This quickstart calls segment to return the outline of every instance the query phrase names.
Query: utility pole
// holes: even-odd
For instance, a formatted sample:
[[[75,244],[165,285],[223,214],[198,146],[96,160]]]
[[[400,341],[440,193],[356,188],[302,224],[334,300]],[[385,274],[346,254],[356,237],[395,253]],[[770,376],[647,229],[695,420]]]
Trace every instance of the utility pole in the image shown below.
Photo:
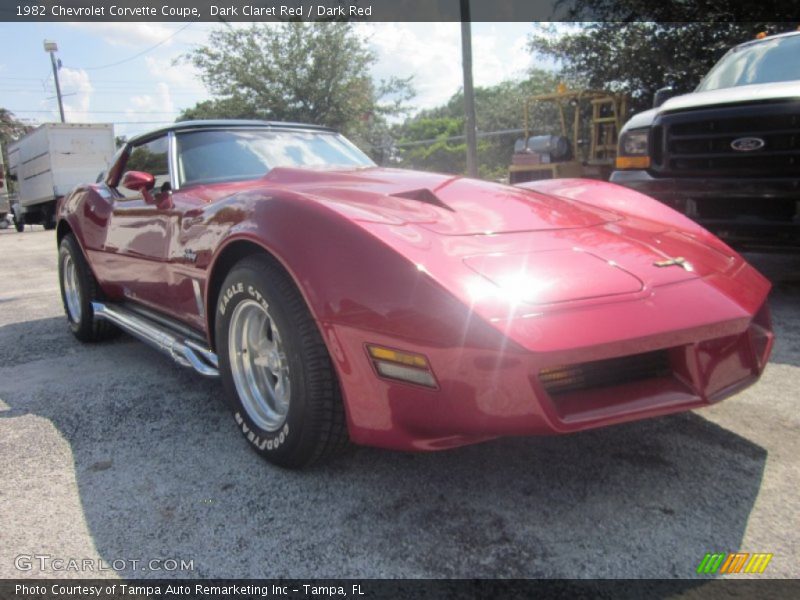
[[[44,40],[44,50],[50,54],[55,84],[61,122],[65,123],[65,117],[58,73],[59,66],[56,58],[55,57],[55,52],[59,51],[56,42],[48,40]]]
[[[465,129],[467,148],[467,175],[474,178],[478,176],[477,142],[477,129],[474,96],[472,68],[471,23],[469,0],[460,0],[461,16],[462,57],[463,77],[463,85],[465,116],[466,120]]]

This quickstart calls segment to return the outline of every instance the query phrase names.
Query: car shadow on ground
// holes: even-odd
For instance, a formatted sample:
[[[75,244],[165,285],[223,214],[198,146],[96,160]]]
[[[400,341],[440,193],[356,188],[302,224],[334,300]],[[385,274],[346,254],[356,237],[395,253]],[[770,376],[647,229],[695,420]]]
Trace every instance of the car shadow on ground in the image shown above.
[[[765,449],[692,413],[561,437],[504,439],[441,453],[409,454],[355,447],[329,464],[299,473],[268,466],[249,449],[220,399],[221,386],[175,366],[158,353],[125,336],[111,343],[85,346],[74,341],[60,317],[0,327],[0,398],[9,407],[0,418],[34,414],[48,420],[69,444],[84,518],[100,556],[105,560],[170,558],[194,561],[192,572],[122,572],[129,577],[588,577],[692,577],[705,552],[738,550],[762,480],[766,457]]]

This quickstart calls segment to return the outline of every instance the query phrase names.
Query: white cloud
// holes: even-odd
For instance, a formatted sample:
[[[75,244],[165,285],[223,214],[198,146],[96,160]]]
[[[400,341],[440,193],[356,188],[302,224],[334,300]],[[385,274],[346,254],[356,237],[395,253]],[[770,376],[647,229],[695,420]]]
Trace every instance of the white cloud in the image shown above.
[[[71,122],[89,122],[94,120],[88,112],[91,104],[93,88],[89,75],[86,71],[64,67],[59,70],[59,80],[64,97],[63,102],[66,119]]]
[[[479,34],[473,34],[473,77],[476,86],[490,86],[512,78],[522,78],[531,63],[531,55],[526,49],[526,35],[519,36],[509,43],[502,36],[495,26],[489,33]]]
[[[412,76],[417,95],[413,102],[418,108],[427,108],[444,102],[459,88],[461,80],[460,27],[459,23],[378,23],[361,25],[362,31],[379,58],[373,74],[379,79],[394,76],[405,77]]]
[[[115,135],[129,137],[169,123],[174,121],[176,110],[169,85],[164,82],[158,82],[151,87],[153,93],[140,94],[130,97],[128,105],[125,110],[124,117],[118,120],[124,122],[115,124]]]
[[[413,75],[413,83],[418,95],[413,102],[416,108],[429,108],[444,103],[462,87],[461,25],[456,22],[442,23],[379,23],[358,25],[360,32],[369,42],[378,58],[374,73],[377,78],[385,78],[394,75],[402,77]],[[526,47],[527,33],[508,38],[507,28],[500,24],[494,24],[487,31],[479,32],[473,26],[472,35],[473,65],[473,78],[475,86],[490,86],[507,79],[522,77],[531,64],[531,56]]]
[[[130,105],[126,111],[126,119],[133,121],[152,121],[153,117],[151,113],[158,113],[160,119],[163,113],[175,112],[175,107],[170,93],[170,89],[167,83],[160,82],[155,85],[155,91],[151,94],[136,95],[130,98]]]
[[[164,82],[177,89],[187,92],[195,92],[200,95],[206,96],[208,93],[200,77],[200,73],[194,66],[183,61],[177,64],[173,64],[175,57],[168,57],[146,56],[145,63],[148,71],[154,80]]]

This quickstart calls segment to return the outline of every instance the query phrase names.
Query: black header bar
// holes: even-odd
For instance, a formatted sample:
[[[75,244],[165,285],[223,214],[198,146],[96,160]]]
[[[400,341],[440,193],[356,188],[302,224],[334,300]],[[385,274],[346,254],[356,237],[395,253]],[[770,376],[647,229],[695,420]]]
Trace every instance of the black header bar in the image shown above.
[[[128,0],[3,0],[0,10],[0,20],[9,22],[34,21],[50,22],[89,21],[257,22],[338,20],[384,22],[430,22],[461,21],[461,0]],[[800,22],[800,0],[663,0],[656,2],[648,0],[487,0],[470,0],[470,19],[475,22],[641,21],[678,22],[701,21],[718,22]]]

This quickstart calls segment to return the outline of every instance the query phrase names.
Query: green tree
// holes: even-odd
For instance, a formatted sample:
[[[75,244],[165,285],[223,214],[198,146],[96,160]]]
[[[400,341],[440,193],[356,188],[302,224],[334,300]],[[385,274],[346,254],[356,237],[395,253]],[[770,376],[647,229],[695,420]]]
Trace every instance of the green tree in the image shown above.
[[[601,0],[582,0],[577,3],[592,12],[597,21],[559,35],[555,26],[541,26],[528,38],[531,51],[556,59],[561,64],[561,76],[574,87],[583,87],[627,93],[632,97],[632,108],[637,111],[651,107],[655,90],[668,85],[681,93],[690,92],[719,58],[734,45],[754,38],[761,30],[772,34],[786,29],[786,23],[708,22],[621,22],[632,15],[645,14],[664,21],[670,16],[653,8],[648,13],[640,0],[621,0],[612,4]],[[634,12],[640,7],[643,12]]]
[[[452,139],[462,136],[464,129],[464,119],[450,116],[442,116],[438,117],[422,115],[411,120],[400,130],[401,136],[398,141],[399,146],[402,150],[402,165],[413,169],[432,170],[449,173],[463,173],[466,168],[466,147],[464,139]]]
[[[410,79],[393,78],[377,82],[371,77],[371,69],[377,59],[363,38],[357,35],[350,24],[341,22],[307,23],[289,22],[275,25],[256,24],[244,29],[219,28],[211,33],[208,44],[195,49],[184,57],[200,70],[202,79],[216,97],[184,111],[179,118],[255,118],[272,120],[308,122],[332,127],[343,132],[368,149],[386,127],[386,118],[404,113],[406,103],[414,94]]]
[[[475,93],[477,124],[479,133],[490,133],[508,130],[512,132],[478,138],[479,176],[488,179],[498,179],[506,176],[513,152],[514,141],[523,135],[515,130],[523,128],[525,100],[532,96],[554,91],[557,84],[557,77],[549,71],[533,69],[525,80],[519,81],[506,81],[494,86],[476,88]],[[394,136],[397,140],[395,159],[401,166],[450,173],[465,173],[465,141],[462,136],[464,132],[464,103],[463,92],[458,91],[445,105],[422,111],[394,129]],[[533,124],[539,133],[556,133],[557,117],[553,111],[537,110],[533,114]],[[426,140],[436,140],[428,143],[419,143]]]
[[[6,171],[3,175],[4,180],[13,180],[8,173],[8,152],[7,148],[8,144],[20,138],[33,129],[33,127],[18,120],[12,112],[4,108],[0,108],[0,143],[2,146],[2,159]],[[13,191],[3,187],[2,192]],[[12,188],[14,184],[10,184]]]
[[[33,129],[33,127],[18,120],[12,112],[4,108],[0,108],[0,141],[5,149],[8,143],[18,139]]]

